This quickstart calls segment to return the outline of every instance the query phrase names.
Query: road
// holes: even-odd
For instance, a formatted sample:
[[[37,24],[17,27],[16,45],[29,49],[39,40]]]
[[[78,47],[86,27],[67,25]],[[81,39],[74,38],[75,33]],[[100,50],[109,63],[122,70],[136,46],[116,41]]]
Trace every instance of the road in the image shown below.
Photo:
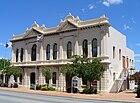
[[[103,101],[88,99],[79,99],[67,97],[54,96],[42,95],[36,94],[26,93],[16,92],[12,91],[0,90],[0,103],[123,103],[121,102],[115,102],[107,101]]]

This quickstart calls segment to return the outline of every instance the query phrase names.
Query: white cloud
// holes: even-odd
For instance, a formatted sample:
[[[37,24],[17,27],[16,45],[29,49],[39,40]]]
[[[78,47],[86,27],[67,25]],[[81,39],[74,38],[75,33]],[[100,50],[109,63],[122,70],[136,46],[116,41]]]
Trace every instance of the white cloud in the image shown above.
[[[131,30],[131,27],[126,24],[124,24],[124,30]]]
[[[140,57],[140,54],[136,54],[133,56],[137,57]]]
[[[91,10],[97,7],[96,6],[95,4],[89,4],[88,6],[89,10]]]
[[[108,7],[111,5],[115,5],[123,3],[123,0],[105,0],[101,3],[104,5]]]
[[[110,6],[110,3],[106,1],[104,1],[103,4],[104,5],[108,7]]]

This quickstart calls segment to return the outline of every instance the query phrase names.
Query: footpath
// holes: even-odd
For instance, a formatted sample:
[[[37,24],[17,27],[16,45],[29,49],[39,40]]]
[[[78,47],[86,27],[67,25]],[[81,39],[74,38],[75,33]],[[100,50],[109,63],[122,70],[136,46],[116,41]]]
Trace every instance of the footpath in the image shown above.
[[[73,93],[69,93],[57,91],[45,91],[35,90],[31,90],[28,88],[8,88],[0,87],[0,90],[6,90],[20,92],[32,93],[37,94],[49,95],[54,96],[61,96],[68,97],[77,98],[92,99],[101,100],[116,101],[128,102],[132,103],[130,102],[134,103],[132,102],[136,103],[140,103],[140,98],[136,98],[136,93],[135,95],[132,91],[128,90],[123,92],[117,93],[107,93],[91,94],[81,94],[75,93],[77,94]]]

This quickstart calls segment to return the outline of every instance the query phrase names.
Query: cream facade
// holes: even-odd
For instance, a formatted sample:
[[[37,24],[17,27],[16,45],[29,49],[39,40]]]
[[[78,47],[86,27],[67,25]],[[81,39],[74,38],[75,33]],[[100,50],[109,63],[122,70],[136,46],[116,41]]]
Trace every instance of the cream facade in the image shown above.
[[[66,90],[66,75],[62,75],[60,71],[61,66],[70,62],[70,58],[68,58],[69,54],[66,52],[70,51],[70,55],[84,55],[83,44],[84,41],[87,41],[86,53],[88,58],[99,58],[102,60],[101,62],[104,66],[105,69],[104,74],[100,82],[97,82],[97,86],[99,91],[104,92],[119,92],[120,90],[124,90],[129,87],[128,83],[129,72],[127,71],[131,68],[134,68],[134,52],[128,48],[127,49],[126,42],[126,36],[122,34],[118,31],[112,27],[108,20],[108,18],[104,15],[99,18],[90,20],[82,21],[77,16],[76,18],[69,13],[66,17],[65,20],[61,20],[59,26],[54,27],[52,28],[48,28],[44,25],[40,26],[35,22],[30,29],[27,29],[25,33],[15,36],[13,36],[11,41],[12,43],[12,54],[11,65],[16,66],[22,67],[24,70],[22,78],[22,85],[29,88],[32,83],[37,83],[37,82],[41,85],[45,84],[46,82],[45,78],[42,74],[41,66],[50,67],[53,75],[52,79],[49,80],[49,86],[54,86],[57,90],[61,91]],[[71,42],[71,47],[72,48],[68,49],[68,42]],[[37,36],[41,39],[37,41]],[[94,44],[93,40],[96,40],[96,44]],[[47,47],[48,45],[49,43],[49,47]],[[43,36],[43,38],[40,37]],[[95,55],[92,54],[95,53]]]

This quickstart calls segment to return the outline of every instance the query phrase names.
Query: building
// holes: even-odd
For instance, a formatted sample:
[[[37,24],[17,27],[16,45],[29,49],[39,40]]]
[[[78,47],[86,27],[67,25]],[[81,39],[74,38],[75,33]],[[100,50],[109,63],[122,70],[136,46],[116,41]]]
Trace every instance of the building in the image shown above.
[[[30,29],[27,29],[25,33],[15,36],[13,36],[11,41],[12,43],[12,54],[11,65],[15,66],[19,66],[23,68],[24,72],[22,78],[22,85],[25,87],[30,87],[31,84],[35,84],[37,81],[41,85],[47,82],[42,74],[41,70],[41,66],[51,67],[52,77],[49,81],[49,85],[55,87],[60,91],[66,89],[66,76],[64,76],[60,73],[60,69],[63,64],[67,64],[69,62],[72,55],[84,55],[90,58],[99,58],[103,61],[101,61],[105,68],[104,75],[100,82],[101,83],[97,82],[98,89],[102,92],[118,92],[129,88],[128,72],[129,68],[134,68],[134,52],[128,48],[127,49],[126,42],[126,36],[122,34],[118,31],[112,27],[108,20],[108,18],[103,15],[100,18],[83,21],[82,22],[78,16],[76,18],[69,13],[66,17],[65,20],[61,20],[59,26],[54,27],[50,28],[46,28],[45,25],[39,26],[35,21]],[[37,39],[38,36],[38,41]]]

